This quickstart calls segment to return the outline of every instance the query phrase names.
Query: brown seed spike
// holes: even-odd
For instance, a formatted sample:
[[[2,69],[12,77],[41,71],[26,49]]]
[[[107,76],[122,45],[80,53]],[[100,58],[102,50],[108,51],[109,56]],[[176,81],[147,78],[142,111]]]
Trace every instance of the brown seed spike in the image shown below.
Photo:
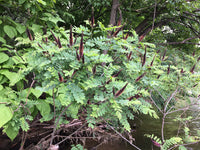
[[[119,97],[124,91],[128,84],[127,82],[126,85],[115,93],[115,98]]]
[[[72,29],[72,25],[70,25],[70,46],[73,46],[73,36]]]
[[[168,67],[167,74],[171,73],[170,72],[170,64]]]
[[[28,36],[30,41],[33,41],[33,38],[31,34],[29,29],[27,27],[26,32]]]
[[[77,48],[76,51],[77,60],[80,61],[80,57],[77,51]]]
[[[151,66],[153,66],[153,63],[155,59],[156,55],[154,55],[154,57],[150,65]]]
[[[96,72],[96,64],[92,69],[92,72],[94,76]]]
[[[195,55],[196,49],[195,51],[194,49],[192,56],[193,54],[193,58]]]
[[[118,71],[120,72],[118,72],[114,75],[111,77],[117,77],[120,73],[122,70],[122,69]]]
[[[197,60],[197,63],[200,59],[200,55]]]
[[[127,55],[127,59],[130,60],[131,60],[132,51]]]
[[[84,50],[83,41],[83,32],[82,32],[80,45],[79,50],[79,55],[81,59],[83,56],[83,48]]]
[[[164,60],[167,50],[165,50],[162,58],[162,62]]]
[[[115,90],[113,86],[113,91],[112,89],[113,95],[115,95]]]
[[[61,48],[62,48],[62,47],[59,37],[57,38],[58,42],[58,47]]]
[[[85,63],[84,54],[82,58],[82,63],[84,64]]]
[[[146,72],[144,73],[140,76],[137,78],[136,78],[135,82],[137,82],[142,78],[145,76]]]
[[[38,46],[43,49],[41,45],[38,43]]]
[[[146,59],[146,46],[145,48],[145,52],[143,56],[142,67],[145,65]]]
[[[52,36],[53,36],[56,43],[58,44],[58,40],[53,32],[51,30]]]
[[[183,71],[183,67],[180,72],[181,73],[185,73],[185,71]]]
[[[125,24],[124,25],[118,28],[117,29],[113,34],[113,35],[111,36],[116,37],[120,30],[121,31],[122,30]]]
[[[59,72],[58,71],[59,81],[62,82],[64,81],[63,78]]]
[[[194,71],[196,64],[191,68],[190,72],[191,72],[193,75]]]

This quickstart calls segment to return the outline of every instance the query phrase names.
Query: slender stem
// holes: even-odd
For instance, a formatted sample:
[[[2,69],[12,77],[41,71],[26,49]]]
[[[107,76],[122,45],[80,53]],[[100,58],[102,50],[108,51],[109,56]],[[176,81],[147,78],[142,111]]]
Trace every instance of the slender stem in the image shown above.
[[[54,115],[54,124],[55,122],[55,118],[56,114],[55,109],[55,101],[54,88],[52,90],[53,103]]]
[[[164,139],[164,130],[165,120],[166,114],[164,112],[162,119],[162,123],[161,132],[162,142],[163,144],[165,140]]]

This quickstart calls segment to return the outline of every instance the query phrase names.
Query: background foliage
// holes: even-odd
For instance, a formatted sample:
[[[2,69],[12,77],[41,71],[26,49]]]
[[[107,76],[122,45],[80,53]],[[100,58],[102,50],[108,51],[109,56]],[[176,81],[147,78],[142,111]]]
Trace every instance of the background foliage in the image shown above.
[[[96,124],[105,120],[115,127],[121,127],[122,130],[131,130],[129,120],[134,120],[135,115],[146,114],[158,119],[157,111],[150,102],[149,96],[155,100],[155,104],[161,109],[165,106],[166,101],[160,100],[161,95],[165,100],[178,88],[180,92],[175,96],[166,109],[169,110],[173,106],[181,102],[176,99],[188,100],[189,97],[197,97],[200,95],[199,90],[199,63],[200,59],[199,52],[199,7],[200,3],[197,1],[174,0],[164,1],[160,0],[154,1],[138,1],[134,0],[130,1],[108,1],[90,0],[81,1],[61,0],[35,0],[31,1],[19,0],[1,0],[0,3],[0,69],[0,126],[12,141],[15,138],[21,129],[25,132],[29,130],[31,123],[39,113],[41,116],[41,122],[50,121],[56,118],[68,107],[65,113],[66,115],[58,120],[59,124],[70,122],[64,117],[80,119],[82,117],[86,119],[89,127],[93,128]],[[110,21],[110,14],[114,2],[119,2],[116,18],[116,23],[111,26],[107,26]],[[173,140],[165,147],[180,143],[179,136]],[[91,24],[93,13],[96,24]],[[73,24],[72,32],[70,32],[70,25]],[[71,42],[72,38],[70,34],[73,34],[73,45]],[[155,136],[147,136],[152,138]]]

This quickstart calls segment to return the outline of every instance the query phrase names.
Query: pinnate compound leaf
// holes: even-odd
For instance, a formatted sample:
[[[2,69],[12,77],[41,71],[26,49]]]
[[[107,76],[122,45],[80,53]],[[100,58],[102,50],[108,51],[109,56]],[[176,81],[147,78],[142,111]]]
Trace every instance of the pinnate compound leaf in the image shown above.
[[[4,104],[0,104],[0,128],[4,125],[9,121],[12,119],[13,115],[9,107],[5,106]]]
[[[4,29],[4,31],[10,38],[14,38],[17,34],[17,32],[15,28],[11,26],[7,25],[5,25],[3,29]]]
[[[9,56],[4,53],[0,53],[0,63],[2,63],[8,60],[9,58]]]

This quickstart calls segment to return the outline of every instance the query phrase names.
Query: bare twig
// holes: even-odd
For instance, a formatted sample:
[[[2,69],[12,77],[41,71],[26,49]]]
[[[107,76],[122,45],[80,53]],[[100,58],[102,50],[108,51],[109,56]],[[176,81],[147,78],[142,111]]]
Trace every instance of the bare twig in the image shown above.
[[[63,114],[69,107],[72,103],[69,104],[69,105],[64,108],[66,109],[63,109],[63,110],[59,116],[53,130],[51,139],[50,143],[50,147],[52,145],[55,134],[57,126],[61,117]]]
[[[156,107],[163,115],[163,113],[162,111],[157,104],[155,102],[151,96],[151,92],[149,97]]]
[[[127,139],[120,133],[116,130],[114,129],[115,128],[110,125],[104,120],[103,120],[107,125],[108,126],[114,131],[123,139],[126,141],[132,146],[138,150],[142,150],[141,149],[137,147],[137,146],[132,143]]]
[[[58,143],[55,145],[58,145],[70,138],[71,138],[72,134],[73,135],[83,128],[87,123],[86,121],[85,123],[74,132],[68,136]]]

